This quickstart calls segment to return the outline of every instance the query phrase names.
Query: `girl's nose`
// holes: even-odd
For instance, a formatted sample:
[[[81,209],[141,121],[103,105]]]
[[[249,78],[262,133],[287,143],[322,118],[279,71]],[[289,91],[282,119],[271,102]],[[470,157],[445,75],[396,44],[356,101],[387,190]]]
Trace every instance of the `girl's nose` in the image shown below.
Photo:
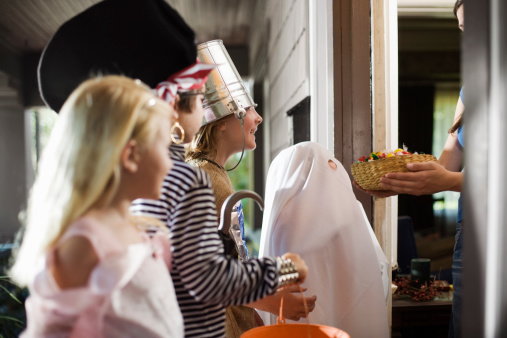
[[[257,125],[261,124],[263,121],[262,117],[257,113],[256,121]]]

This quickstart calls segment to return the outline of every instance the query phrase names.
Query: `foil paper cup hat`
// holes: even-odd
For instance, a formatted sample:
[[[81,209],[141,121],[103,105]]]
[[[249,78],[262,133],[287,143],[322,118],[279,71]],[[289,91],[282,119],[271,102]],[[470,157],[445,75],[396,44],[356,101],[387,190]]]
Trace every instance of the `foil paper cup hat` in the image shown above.
[[[247,108],[251,107],[256,105],[247,91],[245,86],[236,68],[223,44],[222,40],[212,40],[198,45],[197,50],[198,58],[202,63],[209,64],[214,64],[218,66],[209,74],[205,87],[204,100],[203,104],[204,112],[204,125],[229,115],[235,114],[237,118],[243,118]]]

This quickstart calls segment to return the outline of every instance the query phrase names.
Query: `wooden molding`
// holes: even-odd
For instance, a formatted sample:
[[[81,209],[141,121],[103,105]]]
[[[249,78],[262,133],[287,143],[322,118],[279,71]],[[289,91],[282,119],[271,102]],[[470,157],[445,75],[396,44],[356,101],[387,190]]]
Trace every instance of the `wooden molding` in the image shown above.
[[[354,160],[372,151],[372,126],[371,103],[370,74],[371,59],[370,46],[370,0],[335,0],[333,4],[333,70],[334,80],[333,84],[334,92],[334,147],[335,157],[340,160],[350,175],[350,166]],[[361,192],[356,191],[356,195],[363,205],[367,215],[371,221],[373,213],[371,197]]]

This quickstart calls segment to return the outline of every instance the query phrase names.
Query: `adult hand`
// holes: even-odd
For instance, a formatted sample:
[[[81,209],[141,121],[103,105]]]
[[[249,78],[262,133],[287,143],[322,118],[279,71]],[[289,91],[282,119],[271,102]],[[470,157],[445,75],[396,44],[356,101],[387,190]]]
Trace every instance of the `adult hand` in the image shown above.
[[[390,173],[381,178],[381,188],[401,194],[408,194],[417,196],[431,194],[442,191],[452,190],[457,191],[461,190],[462,173],[449,171],[437,162],[430,162],[410,163],[406,165],[409,172],[395,173]]]
[[[303,283],[306,278],[308,272],[308,268],[306,264],[302,258],[297,254],[291,253],[286,253],[281,257],[285,259],[290,259],[295,265],[296,269],[299,274],[298,284],[299,283]]]
[[[353,184],[357,189],[362,191],[374,197],[380,198],[384,198],[396,195],[398,195],[398,193],[394,191],[386,190],[367,190],[363,189],[354,179]]]

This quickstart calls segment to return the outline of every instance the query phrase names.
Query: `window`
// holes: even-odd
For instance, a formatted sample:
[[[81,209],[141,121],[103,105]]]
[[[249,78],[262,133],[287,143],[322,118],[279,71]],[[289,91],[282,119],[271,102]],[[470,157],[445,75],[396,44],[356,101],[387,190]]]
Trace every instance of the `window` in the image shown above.
[[[435,156],[439,156],[443,148],[447,138],[449,128],[453,125],[456,104],[459,94],[459,87],[455,84],[442,84],[437,86],[435,90],[433,124],[433,131],[432,152]],[[445,234],[453,235],[455,231],[456,218],[458,207],[459,193],[450,191],[445,191],[433,195],[433,207],[435,223],[435,227]]]
[[[30,143],[32,166],[33,170],[36,171],[38,163],[40,160],[42,152],[48,141],[53,127],[58,116],[53,110],[45,107],[32,107],[26,110],[29,116],[30,134]]]

